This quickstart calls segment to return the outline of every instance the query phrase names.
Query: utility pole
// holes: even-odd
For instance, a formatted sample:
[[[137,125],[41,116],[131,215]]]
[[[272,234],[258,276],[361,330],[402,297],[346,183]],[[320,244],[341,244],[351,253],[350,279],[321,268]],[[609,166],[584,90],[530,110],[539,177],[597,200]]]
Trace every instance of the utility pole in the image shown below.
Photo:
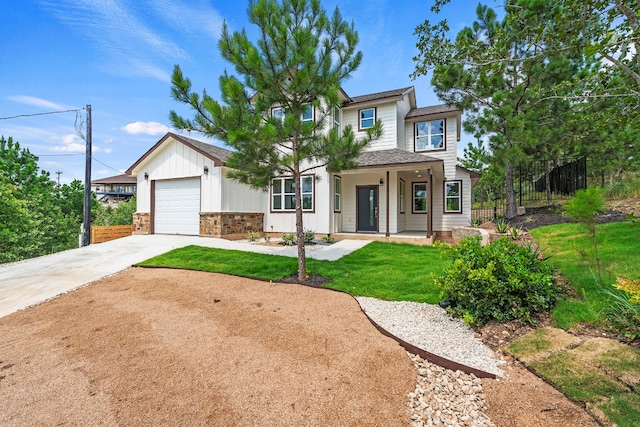
[[[84,202],[83,233],[82,246],[88,246],[91,241],[91,221],[90,217],[91,199],[91,174],[92,152],[92,133],[91,110],[91,105],[87,104],[86,109],[87,113],[86,126],[86,141],[85,169],[84,192]]]
[[[63,172],[58,170],[58,171],[54,172],[57,174],[57,185],[60,186],[60,176]]]

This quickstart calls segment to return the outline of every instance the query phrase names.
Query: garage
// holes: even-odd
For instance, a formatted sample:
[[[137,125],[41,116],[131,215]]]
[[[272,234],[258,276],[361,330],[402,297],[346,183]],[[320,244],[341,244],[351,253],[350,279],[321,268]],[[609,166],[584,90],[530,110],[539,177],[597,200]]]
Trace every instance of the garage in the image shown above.
[[[200,197],[200,178],[164,180],[155,181],[154,233],[158,234],[166,234],[199,235]]]

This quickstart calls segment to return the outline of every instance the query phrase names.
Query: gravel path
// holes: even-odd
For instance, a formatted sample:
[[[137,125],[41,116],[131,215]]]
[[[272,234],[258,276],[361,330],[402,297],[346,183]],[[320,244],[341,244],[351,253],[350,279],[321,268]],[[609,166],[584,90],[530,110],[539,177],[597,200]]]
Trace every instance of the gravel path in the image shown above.
[[[473,331],[460,320],[451,318],[445,310],[435,305],[405,301],[399,302],[387,301],[366,297],[357,297],[360,306],[369,317],[384,329],[405,341],[431,353],[465,365],[477,369],[503,377],[503,373],[498,367],[505,362],[496,359],[494,352],[483,344],[475,335]]]

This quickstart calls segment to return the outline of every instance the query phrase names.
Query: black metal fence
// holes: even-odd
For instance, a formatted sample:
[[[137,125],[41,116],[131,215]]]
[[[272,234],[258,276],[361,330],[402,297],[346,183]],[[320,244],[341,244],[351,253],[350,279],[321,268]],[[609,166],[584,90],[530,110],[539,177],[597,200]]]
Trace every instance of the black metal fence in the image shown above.
[[[515,169],[514,183],[517,201],[519,206],[549,206],[561,200],[567,200],[576,190],[587,188],[587,162],[585,157],[581,158],[562,158],[536,161],[521,165]],[[499,188],[474,188],[474,194],[472,214],[472,221],[477,222],[489,221],[505,215],[506,211],[506,199],[504,195],[504,185]]]

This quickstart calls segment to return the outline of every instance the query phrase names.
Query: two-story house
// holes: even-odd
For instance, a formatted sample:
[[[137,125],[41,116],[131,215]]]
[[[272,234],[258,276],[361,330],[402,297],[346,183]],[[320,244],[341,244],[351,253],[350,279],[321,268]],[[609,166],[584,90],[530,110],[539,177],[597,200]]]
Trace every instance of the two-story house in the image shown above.
[[[432,240],[439,235],[446,236],[454,226],[469,226],[471,218],[471,188],[479,176],[456,165],[457,146],[460,136],[462,110],[446,105],[417,108],[414,87],[354,97],[342,92],[343,102],[333,118],[335,127],[351,125],[356,134],[363,132],[379,119],[383,124],[383,136],[372,142],[357,160],[357,168],[330,175],[323,166],[303,177],[301,183],[304,227],[320,234],[357,234],[393,236],[405,233],[418,234]],[[137,233],[157,233],[244,237],[247,231],[278,233],[295,232],[294,189],[292,180],[285,176],[274,178],[268,192],[257,191],[227,178],[225,161],[230,151],[169,132],[126,172],[138,177],[138,204],[133,225]]]
[[[91,181],[91,189],[96,195],[99,202],[106,203],[116,203],[129,201],[136,193],[137,177],[128,175],[123,174],[119,175],[101,178]]]

